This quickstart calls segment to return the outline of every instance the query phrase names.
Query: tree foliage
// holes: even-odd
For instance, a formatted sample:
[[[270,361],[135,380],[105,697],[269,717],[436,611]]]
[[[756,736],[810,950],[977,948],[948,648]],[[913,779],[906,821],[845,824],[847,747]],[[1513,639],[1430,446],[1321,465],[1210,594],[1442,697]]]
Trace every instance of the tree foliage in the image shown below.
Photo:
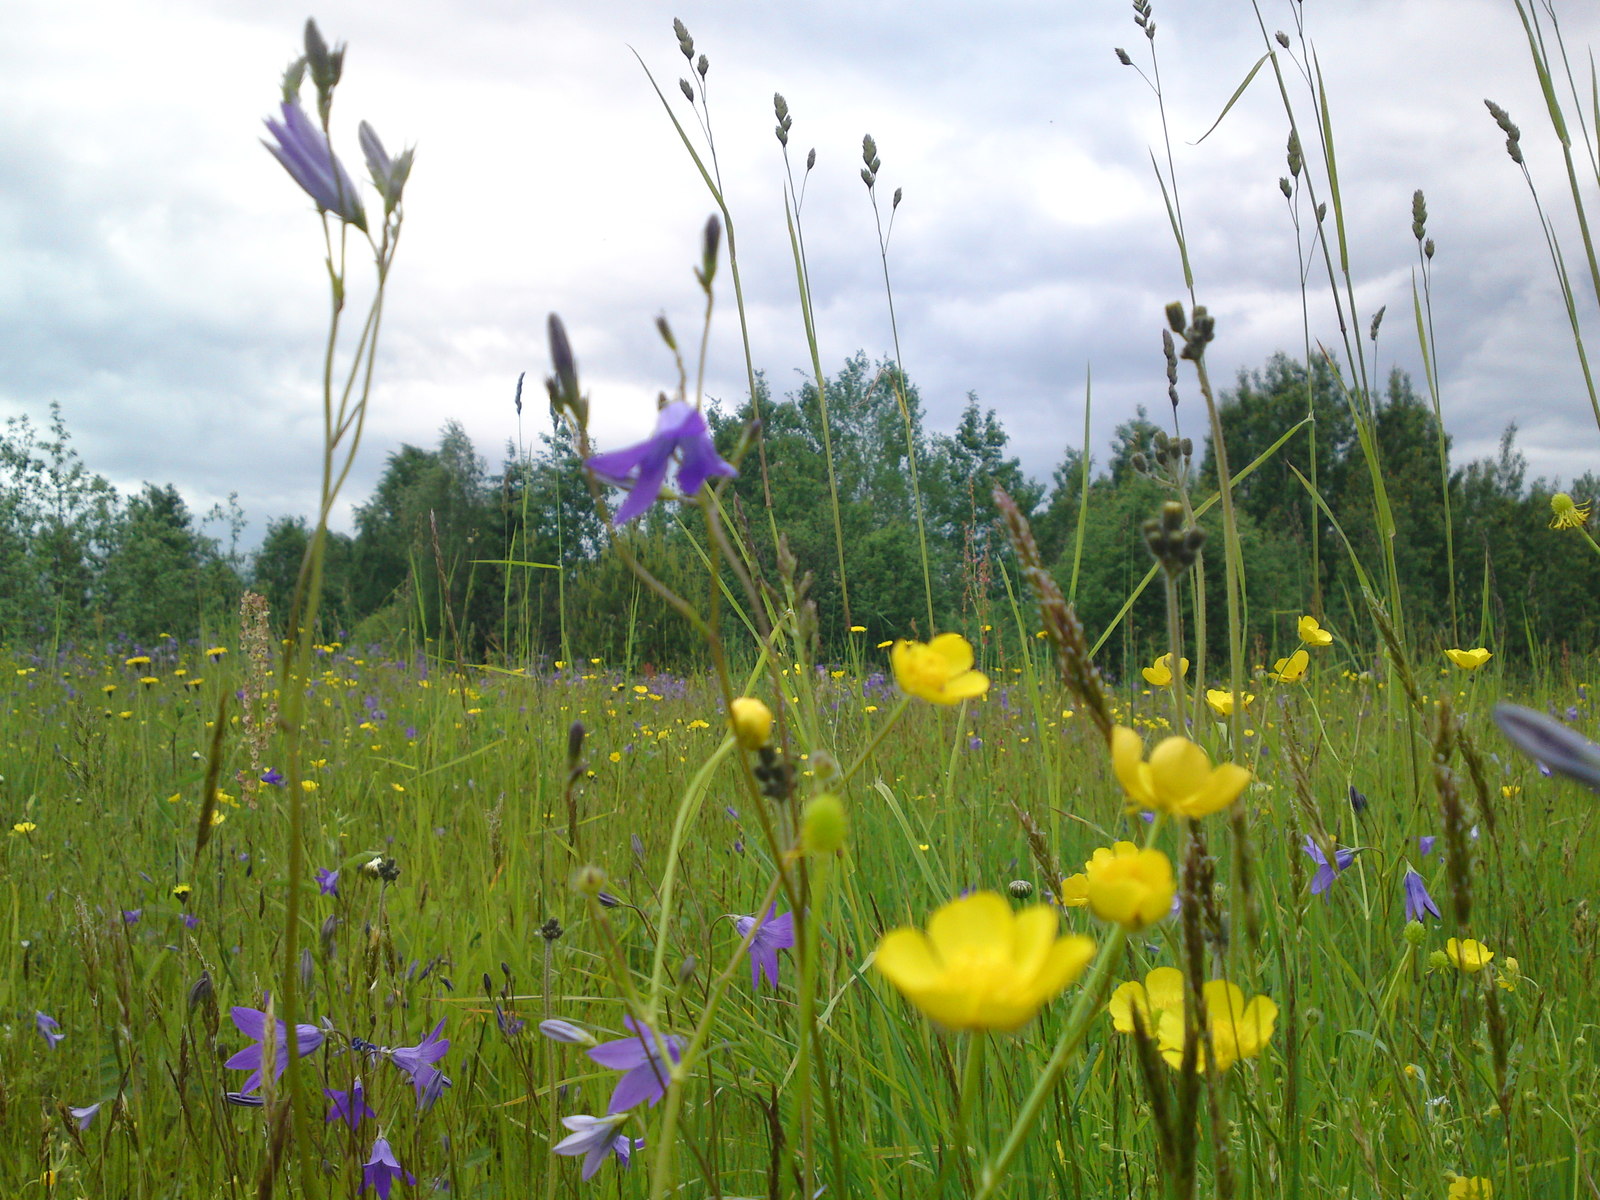
[[[1032,517],[1039,545],[1065,589],[1077,563],[1077,603],[1093,637],[1105,633],[1114,670],[1147,660],[1165,638],[1162,598],[1154,588],[1122,610],[1151,567],[1139,530],[1172,489],[1149,469],[1157,424],[1144,409],[1118,425],[1101,469],[1082,447],[1066,447],[1047,484],[1028,478],[998,414],[970,393],[952,432],[927,430],[921,393],[892,363],[856,354],[818,388],[810,379],[778,398],[760,376],[755,400],[707,414],[721,453],[748,448],[724,498],[754,575],[784,595],[775,530],[817,610],[825,654],[842,652],[854,624],[872,639],[920,635],[1001,620],[1013,563],[991,497],[998,484]],[[1263,662],[1292,642],[1294,620],[1309,610],[1369,652],[1376,647],[1358,578],[1383,579],[1391,555],[1410,637],[1535,653],[1562,642],[1588,647],[1600,639],[1600,615],[1590,615],[1600,564],[1579,537],[1546,529],[1554,482],[1530,480],[1511,425],[1493,456],[1440,472],[1441,436],[1432,410],[1397,371],[1379,396],[1358,395],[1324,363],[1309,369],[1279,354],[1221,398],[1219,416],[1234,471],[1252,468],[1234,490],[1245,571],[1246,635]],[[453,420],[431,448],[403,445],[389,454],[373,492],[356,507],[353,534],[331,534],[325,558],[324,632],[406,638],[438,655],[466,660],[555,658],[687,667],[703,652],[682,621],[614,555],[570,434],[563,428],[506,449],[494,472]],[[174,487],[149,484],[125,498],[80,460],[57,408],[43,431],[16,417],[0,433],[0,635],[36,644],[87,631],[147,640],[166,632],[182,638],[227,621],[246,582],[284,619],[311,539],[305,519],[274,518],[247,566],[237,552],[238,510],[229,552],[204,531]],[[668,501],[618,533],[663,584],[701,606],[710,600],[703,533],[689,511]],[[1221,630],[1223,572],[1220,534],[1185,587],[1191,634],[1194,588],[1203,584],[1213,629]],[[1201,505],[1217,491],[1215,455],[1202,437],[1187,481],[1192,504]],[[1586,476],[1569,486],[1580,501],[1600,495],[1600,479]],[[733,622],[750,598],[730,581]],[[1215,508],[1201,524],[1219,534]]]

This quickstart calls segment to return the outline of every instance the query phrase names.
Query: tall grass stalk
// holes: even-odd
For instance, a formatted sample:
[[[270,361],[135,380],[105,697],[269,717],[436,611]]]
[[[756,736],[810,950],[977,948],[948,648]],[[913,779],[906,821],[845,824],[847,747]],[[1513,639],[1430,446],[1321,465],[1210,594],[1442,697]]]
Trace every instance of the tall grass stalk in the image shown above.
[[[880,164],[874,140],[869,133],[863,139],[863,168],[861,172],[873,211],[889,318],[895,370],[892,384],[904,427],[908,467],[924,588],[929,638],[937,631],[923,496],[919,481],[916,430],[906,390],[906,377],[889,267],[888,252],[894,217],[903,196],[902,189],[897,188],[891,201],[889,223],[885,226],[876,188]]]
[[[843,621],[847,629],[854,623],[849,599],[848,576],[828,404],[828,387],[821,361],[801,219],[804,197],[804,185],[814,165],[815,151],[809,152],[801,188],[797,191],[788,152],[788,134],[791,122],[787,105],[781,95],[776,95],[779,140],[782,146],[785,171],[785,217],[796,274],[799,304],[818,402],[840,587],[840,602]]]

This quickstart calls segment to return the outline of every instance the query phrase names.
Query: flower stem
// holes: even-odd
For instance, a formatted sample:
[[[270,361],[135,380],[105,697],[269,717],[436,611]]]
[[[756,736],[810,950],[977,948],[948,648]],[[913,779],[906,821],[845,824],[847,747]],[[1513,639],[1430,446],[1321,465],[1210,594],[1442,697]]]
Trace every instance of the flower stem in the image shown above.
[[[662,882],[657,939],[652,970],[648,1018],[653,1028],[660,1006],[663,989],[666,946],[670,927],[679,854],[689,822],[698,814],[713,773],[736,745],[731,733],[722,742],[692,778],[680,804],[675,818]]]
[[[706,1040],[714,1016],[737,968],[748,953],[759,927],[754,924],[730,957],[727,965],[713,983],[698,1025],[676,1063],[669,1063],[669,1079],[662,1111],[662,1119],[655,1136],[655,1156],[651,1163],[650,1200],[660,1200],[666,1193],[671,1175],[672,1151],[681,1104],[683,1080],[696,1061]],[[757,910],[764,914],[774,902],[782,884],[782,871],[776,873]]]
[[[977,1189],[973,1194],[974,1200],[986,1200],[995,1195],[1065,1070],[1069,1059],[1085,1038],[1090,1023],[1098,1016],[1110,978],[1120,965],[1128,936],[1125,929],[1119,925],[1112,933],[1096,961],[1068,1020],[1066,1028],[1026,1099],[1001,1149],[983,1169]]]
[[[967,1177],[965,1191],[971,1192],[970,1167],[966,1162],[968,1147],[967,1129],[973,1101],[981,1083],[985,1036],[980,1030],[967,1039],[968,1043],[954,1126],[941,1163],[936,1184],[931,1195],[942,1196],[952,1162],[958,1157],[963,1161],[963,1175]]]

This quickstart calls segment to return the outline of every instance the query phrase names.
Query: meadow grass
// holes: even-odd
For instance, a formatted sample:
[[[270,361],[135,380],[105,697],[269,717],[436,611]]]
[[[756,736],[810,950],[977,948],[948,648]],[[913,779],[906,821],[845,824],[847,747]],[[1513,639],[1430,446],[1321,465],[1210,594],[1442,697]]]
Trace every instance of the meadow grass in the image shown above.
[[[729,915],[755,912],[774,873],[732,762],[715,775],[680,850],[678,901],[664,930],[658,901],[672,819],[691,777],[724,737],[716,693],[704,680],[624,678],[601,665],[455,678],[373,647],[321,649],[307,702],[308,862],[340,871],[337,896],[304,886],[305,1006],[336,1031],[309,1063],[312,1089],[346,1089],[358,1073],[405,1168],[471,1196],[576,1191],[576,1166],[549,1154],[561,1114],[601,1112],[615,1076],[534,1029],[554,1016],[622,1036],[618,962],[645,991],[658,935],[665,947],[664,1029],[693,1029],[718,973],[735,970],[679,1117],[684,1177],[724,1196],[791,1192],[792,1147],[773,1143],[794,1117],[798,1002],[793,954],[784,953],[777,991],[753,991]],[[1442,845],[1423,857],[1416,841],[1443,829],[1419,724],[1336,642],[1299,685],[1263,685],[1237,757],[1259,775],[1247,798],[1259,935],[1247,929],[1225,853],[1214,863],[1224,919],[1210,950],[1247,992],[1274,996],[1282,1011],[1268,1051],[1222,1076],[1227,1125],[1219,1132],[1240,1196],[1441,1194],[1451,1173],[1495,1178],[1502,1195],[1583,1195],[1596,1118],[1591,961],[1597,945],[1588,864],[1597,815],[1590,797],[1501,752],[1488,760],[1495,826],[1473,815],[1470,923],[1454,922]],[[90,655],[8,662],[2,723],[8,812],[16,825],[3,842],[10,891],[0,978],[8,1027],[0,1044],[8,1194],[37,1190],[49,1170],[60,1195],[249,1195],[272,1151],[260,1111],[226,1104],[243,1077],[219,1064],[248,1043],[227,1018],[230,1006],[258,1007],[279,971],[285,911],[282,788],[266,784],[252,805],[229,784],[209,846],[194,858],[197,802],[217,699],[242,684],[237,653],[217,663],[170,645],[148,669]],[[1065,872],[1134,827],[1093,728],[1016,640],[982,651],[994,688],[960,715],[919,705],[880,745],[849,801],[850,837],[816,913],[819,1074],[836,1107],[843,1190],[866,1195],[929,1194],[947,1140],[963,1045],[912,1010],[868,965],[883,930],[914,923],[964,889],[1059,891],[1034,861],[1012,805],[1059,831],[1048,843]],[[1163,1190],[1154,1134],[1130,1043],[1100,1015],[1015,1167],[1013,1193],[1158,1194]],[[1064,1022],[1060,1003],[1015,1035],[992,1035],[969,1130],[972,1169],[997,1145]],[[864,744],[895,703],[885,675],[820,670],[811,678],[832,744]],[[424,1113],[400,1069],[350,1045],[411,1046],[443,1018],[452,1049],[440,1064],[454,1084]],[[1483,705],[1501,681],[1446,665],[1426,675],[1425,700],[1450,699],[1487,744]],[[315,1132],[333,1192],[353,1187],[370,1146],[335,1122]],[[1402,874],[1410,861],[1447,914],[1414,948],[1404,938]],[[1363,851],[1320,897],[1300,841],[1313,828]],[[1170,921],[1132,939],[1119,981],[1180,960]],[[1587,662],[1540,681],[1530,700],[1588,711],[1595,673]],[[1495,950],[1495,966],[1476,976],[1428,964],[1450,935],[1473,936]],[[1160,689],[1116,689],[1118,719],[1156,733],[1169,723]],[[570,722],[588,726],[572,824],[562,798]],[[581,863],[603,863],[616,908],[591,905],[567,881]],[[33,1024],[43,1011],[67,1034],[52,1050]],[[1073,907],[1065,924],[1103,939],[1107,928]],[[361,868],[383,854],[401,873],[387,885]],[[104,1105],[81,1133],[63,1106]],[[643,1170],[593,1185],[642,1191]],[[630,1131],[649,1141],[653,1112]]]
[[[1489,719],[1504,694],[1592,728],[1593,657],[1554,657],[1525,671],[1425,653],[1401,619],[1393,556],[1362,575],[1371,627],[1250,651],[1240,635],[1249,594],[1226,482],[1216,496],[1191,496],[1190,452],[1162,449],[1157,471],[1174,496],[1147,532],[1167,594],[1169,666],[1198,643],[1192,679],[1159,663],[1102,685],[1075,617],[1030,555],[1024,521],[1010,519],[1016,559],[998,567],[1008,602],[966,628],[987,688],[939,676],[932,648],[851,641],[837,662],[819,658],[803,571],[777,543],[768,569],[712,483],[685,486],[684,527],[714,583],[701,601],[669,594],[626,529],[610,529],[627,566],[706,637],[714,669],[692,676],[628,669],[585,655],[581,630],[564,627],[562,654],[469,665],[450,639],[401,645],[317,640],[321,537],[314,538],[281,646],[256,605],[222,644],[9,649],[0,663],[4,892],[0,897],[0,1185],[7,1195],[174,1197],[446,1190],[458,1196],[964,1196],[1485,1197],[1591,1196],[1600,1106],[1594,1032],[1593,798],[1511,750]],[[1095,963],[1021,1023],[993,1017],[1010,984],[1009,942],[947,985],[978,997],[973,1022],[930,1020],[927,997],[875,963],[886,936],[975,891],[1096,941]],[[338,185],[322,201],[335,309],[326,356],[324,528],[360,433],[404,179],[373,168],[386,202],[377,294],[353,355],[339,356],[348,198]],[[1237,802],[1195,819],[1167,810],[1146,824],[1106,743],[1180,735],[1253,777]],[[1175,916],[1104,922],[1096,853],[1123,839],[1164,851],[1180,871]],[[1331,196],[1338,249],[1316,228],[1306,249],[1353,308],[1327,99],[1309,70],[1322,182],[1296,168],[1285,198]],[[1191,296],[1170,318],[1169,367],[1190,361],[1216,433],[1204,318],[1170,158],[1161,179]],[[702,89],[684,84],[707,148],[672,118],[719,207],[697,266],[709,322],[719,260],[738,266]],[[1114,988],[1175,966],[1187,996],[1181,1020],[1119,1034],[1108,1010]],[[1197,520],[1213,521],[1227,579],[1226,669],[1208,668]],[[1225,979],[1276,1009],[1230,1065],[1210,986]],[[588,405],[559,321],[552,320],[552,403],[586,454]],[[605,1115],[629,1054],[639,1095],[589,1143],[599,1173],[556,1151]],[[767,906],[794,922],[771,987],[751,978]],[[1346,346],[1349,399],[1363,440],[1371,388],[1358,335]],[[814,369],[821,379],[793,177],[790,229]],[[728,726],[731,701],[749,694],[777,711],[775,734]],[[305,60],[326,110],[337,76],[310,30]],[[1523,9],[1557,128],[1551,60]],[[272,1019],[286,1008],[306,1030],[290,1056]],[[1220,713],[1201,694],[1224,675],[1238,703]],[[1381,466],[1368,448],[1377,522],[1386,519]],[[735,455],[747,470],[762,457],[754,430]],[[1407,921],[1421,886],[1439,912]],[[585,1053],[594,1040],[619,1042],[605,1063]],[[679,402],[699,396],[680,357]],[[1415,305],[1428,353],[1425,289]],[[881,164],[865,145],[869,192]]]

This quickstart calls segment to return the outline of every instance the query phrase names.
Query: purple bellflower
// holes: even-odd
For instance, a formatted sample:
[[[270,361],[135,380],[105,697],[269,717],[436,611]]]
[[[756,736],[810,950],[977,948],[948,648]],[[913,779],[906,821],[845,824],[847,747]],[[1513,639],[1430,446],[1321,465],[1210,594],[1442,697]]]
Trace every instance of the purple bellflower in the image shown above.
[[[1423,835],[1418,837],[1418,846],[1420,854],[1425,857],[1431,853],[1437,840],[1437,835]]]
[[[263,139],[263,143],[322,211],[328,212],[363,230],[367,228],[366,215],[353,181],[332,151],[326,133],[310,120],[297,102],[285,101],[281,104],[282,122],[266,117],[265,125],[276,140],[276,145]]]
[[[50,1048],[54,1049],[67,1035],[61,1031],[60,1024],[52,1017],[41,1011],[35,1011],[35,1022],[37,1030],[46,1041]]]
[[[91,1105],[82,1107],[70,1106],[68,1110],[76,1122],[78,1131],[87,1130],[102,1106],[103,1102],[98,1102]]]
[[[567,1021],[553,1018],[541,1021],[538,1027],[541,1034],[546,1037],[558,1042],[591,1046],[596,1044],[595,1038],[585,1030]]]
[[[338,887],[339,871],[335,869],[318,868],[315,873],[315,879],[318,885],[320,895],[338,897]]]
[[[1523,752],[1535,759],[1542,774],[1549,775],[1552,770],[1600,793],[1600,745],[1544,714],[1528,708],[1502,701],[1494,706],[1493,717],[1504,735]]]
[[[358,138],[374,184],[385,201],[386,212],[392,211],[399,202],[412,165],[414,151],[410,148],[391,158],[384,148],[378,136],[369,123],[362,121],[358,130]]]
[[[396,1178],[402,1179],[406,1184],[415,1186],[416,1177],[401,1167],[388,1141],[381,1136],[374,1141],[370,1159],[363,1166],[363,1177],[360,1192],[365,1192],[370,1186],[376,1190],[381,1200],[388,1200],[393,1182]]]
[[[1408,865],[1407,871],[1403,881],[1405,900],[1405,913],[1408,921],[1421,921],[1425,913],[1430,914],[1436,919],[1441,918],[1440,910],[1429,894],[1422,876]]]
[[[364,1119],[376,1119],[376,1114],[366,1102],[363,1085],[357,1076],[348,1092],[324,1088],[324,1095],[329,1099],[331,1106],[325,1118],[325,1124],[336,1120],[343,1120],[352,1131],[356,1130]]]
[[[525,1021],[504,1009],[496,1001],[495,1010],[497,1023],[503,1036],[510,1039],[518,1035],[525,1026]]]
[[[1338,873],[1348,868],[1359,851],[1355,849],[1339,848],[1335,845],[1333,865],[1328,862],[1322,849],[1311,835],[1307,833],[1303,846],[1304,852],[1319,866],[1311,885],[1311,894],[1316,895],[1323,894],[1334,881]]]
[[[603,1117],[576,1115],[562,1118],[562,1124],[573,1132],[552,1148],[554,1153],[569,1156],[585,1155],[582,1177],[585,1182],[594,1175],[607,1156],[614,1154],[623,1167],[630,1167],[632,1154],[643,1147],[644,1139],[633,1139],[616,1133],[617,1127],[629,1118],[626,1112],[615,1112]]]
[[[675,401],[660,409],[654,434],[634,446],[593,456],[585,464],[598,478],[629,493],[615,514],[615,524],[622,525],[644,514],[659,498],[674,453],[679,455],[677,487],[684,497],[693,496],[709,477],[736,477],[736,469],[719,456],[702,413],[687,402]]]
[[[419,1112],[431,1108],[445,1087],[451,1086],[451,1081],[434,1065],[450,1050],[451,1040],[441,1037],[445,1023],[442,1018],[434,1029],[415,1046],[394,1048],[390,1053],[391,1060],[407,1073],[416,1091]]]
[[[240,1088],[240,1094],[246,1096],[260,1088],[266,1067],[266,1012],[236,1005],[231,1010],[232,1020],[241,1033],[253,1040],[254,1044],[234,1054],[224,1064],[224,1068],[253,1071]],[[296,1056],[302,1059],[316,1052],[324,1043],[324,1031],[315,1025],[296,1024]],[[287,1033],[285,1022],[278,1020],[272,1041],[271,1066],[274,1080],[280,1079],[287,1067],[285,1048]]]
[[[752,987],[758,990],[764,977],[775,990],[778,985],[778,950],[792,949],[794,945],[793,912],[777,916],[775,903],[764,917],[744,916],[733,916],[734,926],[741,939],[750,938],[749,951],[752,974]]]
[[[676,1063],[681,1058],[682,1040],[673,1036],[660,1037],[647,1026],[627,1015],[622,1021],[633,1036],[601,1043],[588,1050],[588,1057],[602,1066],[624,1072],[614,1090],[608,1105],[608,1112],[615,1115],[646,1101],[653,1106],[665,1092],[671,1069],[670,1063]]]

